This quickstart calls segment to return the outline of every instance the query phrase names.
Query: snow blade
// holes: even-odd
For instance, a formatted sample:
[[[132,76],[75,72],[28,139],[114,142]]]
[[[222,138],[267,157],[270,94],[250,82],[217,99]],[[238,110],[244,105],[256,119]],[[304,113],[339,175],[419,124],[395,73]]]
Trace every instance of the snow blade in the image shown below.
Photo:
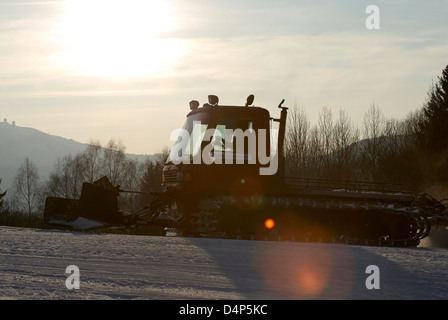
[[[78,206],[78,215],[86,218],[113,224],[120,223],[122,219],[122,216],[119,211],[117,198],[119,194],[106,177],[104,177],[93,183],[83,183],[82,191]]]
[[[80,217],[95,221],[102,222],[108,224],[118,224],[124,219],[118,208],[118,203],[117,198],[119,194],[117,188],[114,188],[106,176],[92,183],[84,182],[82,188],[82,192],[79,200],[56,197],[47,197],[45,204],[44,217],[44,222],[51,225],[69,225]]]
[[[47,197],[45,202],[44,217],[44,222],[49,223],[53,220],[59,220],[74,221],[78,217],[77,210],[78,204],[78,200],[73,199],[69,199],[57,197]]]

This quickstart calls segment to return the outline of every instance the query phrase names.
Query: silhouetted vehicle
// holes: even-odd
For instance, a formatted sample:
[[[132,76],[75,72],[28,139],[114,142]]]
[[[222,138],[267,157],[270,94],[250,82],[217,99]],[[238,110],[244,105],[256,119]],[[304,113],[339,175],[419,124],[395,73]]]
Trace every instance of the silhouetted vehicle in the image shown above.
[[[191,101],[185,123],[163,169],[162,193],[154,193],[153,201],[147,206],[128,216],[123,221],[136,224],[138,220],[150,224],[160,223],[162,215],[169,234],[209,237],[272,240],[315,241],[369,245],[400,246],[416,246],[429,234],[432,223],[447,222],[447,207],[427,194],[414,195],[410,190],[399,184],[305,179],[288,177],[286,173],[284,154],[287,108],[283,106],[284,100],[278,106],[281,110],[279,118],[273,118],[267,109],[253,106],[254,95],[250,95],[243,106],[220,106],[218,97],[210,94],[208,102],[201,107],[198,101]]]

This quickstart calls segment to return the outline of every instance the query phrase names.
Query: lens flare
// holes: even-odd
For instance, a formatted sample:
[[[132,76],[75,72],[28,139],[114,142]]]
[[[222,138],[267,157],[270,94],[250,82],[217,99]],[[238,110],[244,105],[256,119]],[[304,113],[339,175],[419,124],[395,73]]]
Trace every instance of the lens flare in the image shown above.
[[[265,220],[264,224],[266,229],[270,229],[269,230],[274,228],[275,226],[275,221],[273,219],[269,218]]]
[[[264,244],[260,249],[255,251],[254,258],[254,264],[261,275],[264,283],[275,296],[290,299],[343,298],[349,296],[352,288],[354,284],[356,273],[349,271],[353,269],[353,261],[351,257],[351,249],[343,246],[333,246],[325,244],[314,243],[286,242],[274,242]]]
[[[298,268],[298,276],[297,280],[303,294],[308,297],[312,297],[316,296],[323,291],[324,287],[327,285],[328,271],[325,271],[325,273],[321,273],[318,268],[316,264],[312,265],[304,266]]]

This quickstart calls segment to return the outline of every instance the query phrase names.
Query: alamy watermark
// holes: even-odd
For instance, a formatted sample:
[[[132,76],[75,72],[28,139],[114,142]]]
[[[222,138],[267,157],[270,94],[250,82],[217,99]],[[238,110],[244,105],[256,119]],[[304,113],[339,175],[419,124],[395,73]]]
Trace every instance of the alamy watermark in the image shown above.
[[[365,285],[368,290],[376,289],[380,289],[380,271],[378,266],[374,265],[370,265],[366,268],[365,273],[370,275],[366,278]]]
[[[171,141],[177,141],[170,153],[170,160],[175,164],[204,164],[208,165],[215,164],[259,164],[264,167],[259,168],[259,175],[272,175],[276,173],[278,169],[278,154],[272,144],[269,153],[267,148],[268,142],[266,129],[261,129],[255,130],[250,128],[243,131],[242,129],[227,129],[218,125],[216,128],[210,128],[198,121],[195,121],[193,127],[192,133],[185,129],[177,129],[172,132],[170,138]],[[204,142],[207,144],[202,148]]]
[[[65,272],[71,275],[67,277],[67,278],[65,282],[66,288],[70,290],[75,289],[80,289],[80,272],[79,268],[75,265],[69,265],[68,267],[67,265]]]
[[[378,6],[374,5],[370,5],[366,7],[365,13],[370,15],[366,18],[365,23],[365,25],[368,30],[379,30],[380,28],[380,11]]]

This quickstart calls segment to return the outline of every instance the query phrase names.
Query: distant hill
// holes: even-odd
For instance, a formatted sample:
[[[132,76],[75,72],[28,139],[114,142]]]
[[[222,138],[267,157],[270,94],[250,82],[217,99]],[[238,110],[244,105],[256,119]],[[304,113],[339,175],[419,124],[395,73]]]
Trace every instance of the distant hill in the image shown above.
[[[76,141],[48,134],[32,128],[17,126],[4,121],[0,123],[0,179],[2,179],[0,186],[0,190],[5,191],[11,186],[19,168],[27,156],[35,164],[38,169],[41,180],[46,180],[49,176],[57,159],[70,154],[74,155],[85,150],[88,145]],[[137,155],[130,155],[142,160],[149,156]]]

